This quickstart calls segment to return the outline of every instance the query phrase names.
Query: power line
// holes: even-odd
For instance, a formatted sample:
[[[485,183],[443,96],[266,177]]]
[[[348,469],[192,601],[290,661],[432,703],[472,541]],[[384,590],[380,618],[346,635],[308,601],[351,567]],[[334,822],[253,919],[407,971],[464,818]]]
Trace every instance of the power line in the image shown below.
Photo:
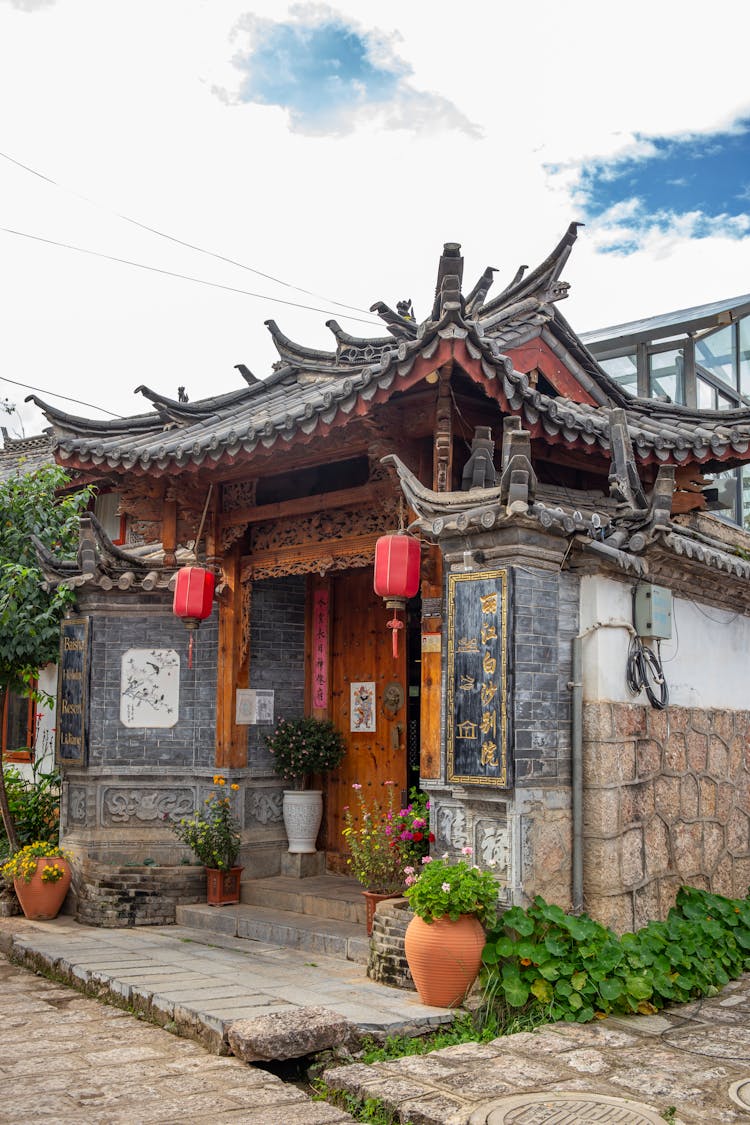
[[[0,376],[0,381],[45,395],[88,407],[102,412],[116,418],[122,418],[123,416],[110,411],[97,405],[48,390],[14,380],[8,378],[4,376]]]
[[[327,296],[295,285],[236,260],[178,238],[141,222],[113,209],[104,206],[84,195],[64,186],[52,178],[18,160],[6,153],[0,151],[0,156],[21,169],[66,192],[82,200],[91,205],[109,213],[126,222],[164,239],[248,271],[280,285],[328,302],[342,308],[357,312],[365,312],[369,311],[336,300]],[[378,323],[372,320],[365,323]]]
[[[270,296],[266,294],[258,293],[169,270],[126,259],[85,248],[0,226],[2,232],[59,247],[152,272],[243,295],[284,305],[328,314],[330,310]],[[361,323],[372,324],[373,322],[347,314],[347,318]]]

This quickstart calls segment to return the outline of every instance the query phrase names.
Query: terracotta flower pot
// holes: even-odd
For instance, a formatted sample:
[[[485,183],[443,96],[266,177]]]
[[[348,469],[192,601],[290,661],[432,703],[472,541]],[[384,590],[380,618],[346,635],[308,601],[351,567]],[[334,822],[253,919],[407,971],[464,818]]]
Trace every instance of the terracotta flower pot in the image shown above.
[[[407,928],[405,938],[405,954],[416,988],[423,1003],[439,1007],[452,1007],[461,1003],[477,976],[485,943],[485,932],[474,915],[462,915],[454,922],[445,916],[429,924],[415,916]]]
[[[56,917],[61,908],[70,886],[72,873],[68,860],[58,857],[38,857],[36,870],[29,883],[19,878],[14,878],[13,885],[25,917],[30,920],[50,920]],[[43,868],[56,864],[64,870],[64,876],[56,882],[43,882],[41,875]]]
[[[402,892],[385,893],[381,893],[364,890],[361,892],[365,899],[366,909],[366,932],[369,937],[372,933],[375,910],[379,902],[391,899],[402,897]]]
[[[244,868],[240,866],[226,870],[206,868],[207,886],[207,904],[214,906],[237,904],[240,900],[240,889],[241,873]]]

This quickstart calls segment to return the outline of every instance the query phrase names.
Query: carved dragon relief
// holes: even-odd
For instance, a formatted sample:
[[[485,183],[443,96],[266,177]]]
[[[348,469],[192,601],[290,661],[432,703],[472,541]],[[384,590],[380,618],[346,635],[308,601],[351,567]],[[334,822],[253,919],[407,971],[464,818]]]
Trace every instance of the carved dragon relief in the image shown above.
[[[245,665],[249,657],[250,645],[252,593],[252,580],[249,575],[241,580],[241,588],[240,592],[241,602],[241,633],[240,664]]]

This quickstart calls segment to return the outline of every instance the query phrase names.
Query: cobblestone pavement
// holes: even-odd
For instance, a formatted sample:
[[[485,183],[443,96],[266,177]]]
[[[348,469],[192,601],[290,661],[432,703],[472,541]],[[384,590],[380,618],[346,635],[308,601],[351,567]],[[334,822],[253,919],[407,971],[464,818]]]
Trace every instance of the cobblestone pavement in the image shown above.
[[[399,1111],[401,1121],[419,1125],[498,1125],[505,1123],[577,1125],[582,1122],[616,1122],[620,1125],[640,1125],[667,1120],[686,1125],[712,1125],[750,1121],[750,975],[728,985],[718,996],[670,1009],[659,1015],[609,1019],[584,1025],[562,1023],[480,1044],[470,1043],[419,1056],[366,1066],[358,1064],[326,1071],[328,1084],[360,1097],[375,1097]],[[521,1108],[519,1094],[543,1095],[543,1100]],[[565,1092],[578,1095],[567,1107],[560,1095]],[[610,1098],[610,1103],[596,1104],[595,1094]],[[744,1104],[744,1109],[732,1099],[731,1092]]]
[[[140,1021],[128,1013],[106,1005],[9,963],[0,955],[0,1122],[4,1125],[28,1125],[32,1122],[89,1125],[208,1122],[212,1125],[313,1125],[354,1120],[347,1114],[324,1103],[311,1102],[299,1089],[256,1067],[208,1053],[197,1044]]]

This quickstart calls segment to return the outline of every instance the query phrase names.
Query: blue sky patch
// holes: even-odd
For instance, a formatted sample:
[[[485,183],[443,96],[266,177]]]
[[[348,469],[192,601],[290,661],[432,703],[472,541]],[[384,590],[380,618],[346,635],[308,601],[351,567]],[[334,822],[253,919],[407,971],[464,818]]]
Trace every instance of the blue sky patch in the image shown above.
[[[672,230],[683,219],[691,238],[720,233],[734,237],[744,237],[750,227],[750,118],[737,122],[731,131],[677,138],[635,136],[631,151],[618,157],[596,160],[580,168],[576,196],[588,220],[599,220],[617,227],[622,237],[612,241],[607,249],[629,254],[639,248],[639,232],[646,230]]]
[[[376,32],[363,29],[330,8],[296,6],[289,21],[281,22],[254,16],[246,17],[242,25],[250,32],[250,48],[237,54],[233,61],[243,74],[237,97],[240,102],[277,106],[288,111],[291,130],[315,135],[351,132],[358,117],[378,110],[386,111],[388,128],[423,128],[427,117],[434,126],[449,126],[477,136],[478,130],[448,100],[439,95],[416,90],[408,81],[412,68],[396,54],[389,39]]]

